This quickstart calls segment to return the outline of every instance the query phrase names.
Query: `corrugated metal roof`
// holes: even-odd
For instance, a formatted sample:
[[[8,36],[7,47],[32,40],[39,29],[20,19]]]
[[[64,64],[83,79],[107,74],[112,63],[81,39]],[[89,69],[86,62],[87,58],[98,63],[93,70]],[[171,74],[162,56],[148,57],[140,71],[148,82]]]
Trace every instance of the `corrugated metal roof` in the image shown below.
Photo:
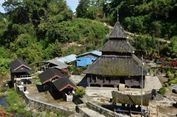
[[[64,63],[70,63],[76,60],[76,56],[78,55],[72,54],[70,55],[69,55],[62,57],[57,57],[56,60],[61,62]]]
[[[90,54],[98,56],[101,56],[102,54],[102,52],[98,50],[92,50],[94,51],[86,52],[84,53],[77,56],[77,57],[84,56]]]
[[[59,62],[57,58],[55,58],[47,61],[46,62],[54,64],[58,66],[57,68],[62,69],[69,67],[68,66],[68,65],[60,61]]]

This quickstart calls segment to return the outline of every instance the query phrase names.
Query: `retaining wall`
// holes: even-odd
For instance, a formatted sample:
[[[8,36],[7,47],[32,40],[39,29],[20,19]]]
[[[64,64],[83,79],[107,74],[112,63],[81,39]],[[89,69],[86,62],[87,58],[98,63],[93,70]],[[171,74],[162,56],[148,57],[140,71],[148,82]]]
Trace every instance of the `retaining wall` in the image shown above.
[[[86,107],[86,105],[84,104],[80,104],[76,106],[76,112],[77,112],[83,117],[92,117],[86,113],[84,111],[83,112],[81,108]]]
[[[105,115],[107,117],[130,117],[128,116],[119,114],[109,110],[100,106],[95,104],[92,102],[87,102],[86,104],[88,108],[89,108],[100,113],[101,114]]]
[[[20,92],[23,96],[25,100],[25,101],[28,105],[30,108],[39,110],[40,111],[49,111],[62,113],[60,114],[64,116],[68,116],[73,113],[75,113],[61,106],[57,106],[47,103],[37,100],[33,99],[27,95],[23,92]]]

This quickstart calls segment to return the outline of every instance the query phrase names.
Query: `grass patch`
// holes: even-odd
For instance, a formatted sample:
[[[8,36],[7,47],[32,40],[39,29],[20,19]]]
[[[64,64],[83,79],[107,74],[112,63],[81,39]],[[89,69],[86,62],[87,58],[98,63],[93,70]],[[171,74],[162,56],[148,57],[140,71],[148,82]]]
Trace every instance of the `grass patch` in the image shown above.
[[[19,115],[24,115],[26,117],[31,117],[31,112],[30,112],[25,109],[26,105],[24,101],[21,101],[24,99],[19,95],[18,95],[16,91],[13,89],[8,89],[7,92],[7,97],[6,99],[9,106],[8,105],[7,111],[13,113],[14,113],[18,116]]]

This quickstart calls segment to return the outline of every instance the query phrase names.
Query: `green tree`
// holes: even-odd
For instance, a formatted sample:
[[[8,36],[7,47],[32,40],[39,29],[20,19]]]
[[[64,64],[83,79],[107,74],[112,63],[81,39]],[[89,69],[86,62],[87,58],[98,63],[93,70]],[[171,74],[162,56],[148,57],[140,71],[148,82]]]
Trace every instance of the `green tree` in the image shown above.
[[[47,59],[51,59],[55,57],[58,57],[62,56],[62,53],[61,46],[62,48],[61,44],[61,42],[60,44],[57,40],[55,43],[49,44],[49,46],[45,49],[45,53],[44,58]]]
[[[160,36],[162,37],[166,36],[168,38],[172,36],[177,34],[177,32],[174,30],[177,30],[176,22],[177,18],[175,12],[177,12],[176,7],[176,1],[174,0],[112,0],[111,3],[107,4],[105,8],[104,6],[104,14],[108,14],[106,16],[110,21],[110,23],[115,22],[117,19],[117,13],[119,13],[120,18],[120,22],[123,22],[125,26],[125,28],[129,30],[129,31],[143,33],[148,33],[152,34],[156,36]]]
[[[170,50],[170,51],[172,54],[172,56],[177,57],[177,36],[175,36],[171,38],[171,42],[169,46]]]
[[[89,7],[90,1],[91,0],[80,0],[78,7],[77,6],[76,11],[77,17],[79,17],[86,18],[87,16],[87,11]]]
[[[43,59],[44,53],[43,48],[41,44],[37,42],[36,42],[34,43],[33,43],[24,48],[21,48],[16,51],[17,58],[18,57],[23,58],[25,60],[30,64],[39,62],[40,61]]]

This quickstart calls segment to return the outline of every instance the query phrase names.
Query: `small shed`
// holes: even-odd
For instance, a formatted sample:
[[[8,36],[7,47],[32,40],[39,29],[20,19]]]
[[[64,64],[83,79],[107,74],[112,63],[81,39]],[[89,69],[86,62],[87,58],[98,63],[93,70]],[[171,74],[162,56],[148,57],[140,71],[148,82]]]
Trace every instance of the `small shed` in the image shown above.
[[[93,63],[96,59],[102,55],[102,52],[97,50],[92,51],[88,52],[78,55],[76,59],[76,66],[79,67],[85,67]]]
[[[53,83],[55,87],[56,90],[57,88],[58,92],[58,94],[61,96],[58,98],[63,98],[67,101],[72,101],[73,97],[72,93],[75,88],[76,90],[76,85],[69,80],[69,78],[62,78],[58,79],[54,81],[53,82]]]
[[[56,79],[62,78],[66,78],[66,76],[58,69],[54,68],[50,68],[48,69],[40,74],[39,73],[39,78],[42,84],[44,84]]]
[[[61,70],[55,68],[52,68],[48,69],[39,75],[39,77],[41,81],[42,85],[40,87],[40,92],[42,91],[46,91],[48,90],[54,99],[64,98],[67,101],[72,101],[72,92],[76,87],[76,85],[70,81],[68,77],[64,74],[61,71]]]
[[[10,63],[10,67],[11,79],[12,83],[16,83],[19,82],[17,81],[22,82],[26,84],[27,83],[31,83],[30,79],[33,77],[30,76],[31,68],[25,63],[24,62],[22,59],[17,59],[15,60]]]

